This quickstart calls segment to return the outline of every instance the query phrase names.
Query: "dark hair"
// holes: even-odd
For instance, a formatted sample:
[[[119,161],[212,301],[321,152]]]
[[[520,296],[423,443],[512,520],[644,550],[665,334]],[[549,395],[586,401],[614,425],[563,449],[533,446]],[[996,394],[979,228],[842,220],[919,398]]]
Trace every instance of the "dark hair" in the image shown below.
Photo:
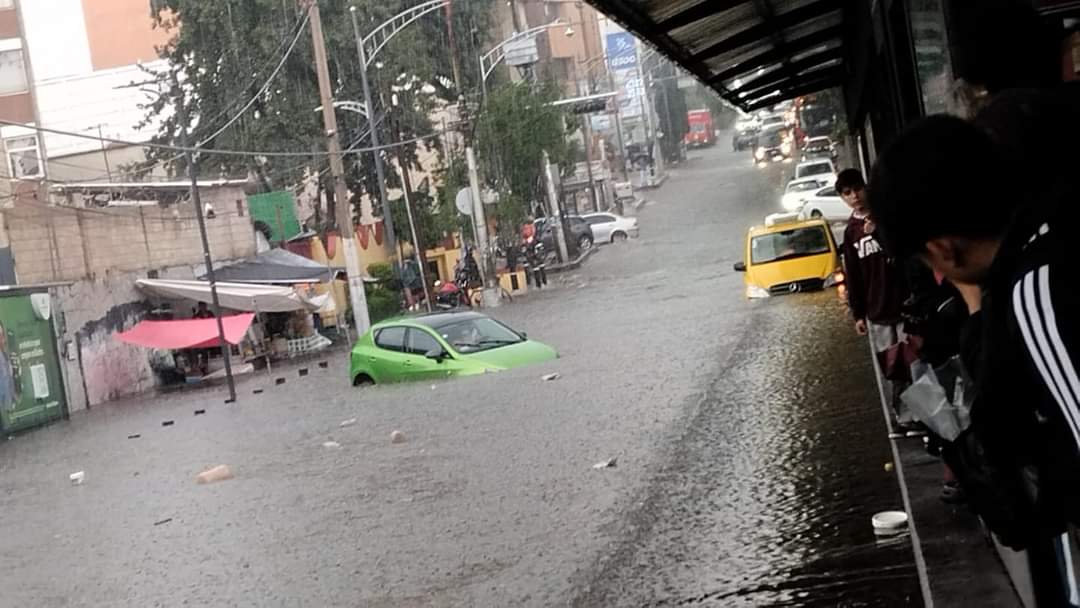
[[[868,193],[868,205],[883,244],[894,255],[902,257],[921,253],[930,239],[947,235],[974,238],[997,238],[1003,235],[1019,202],[1016,185],[989,135],[974,125],[955,117],[938,115],[923,119],[913,124],[888,147],[878,160],[873,170]]]
[[[841,193],[848,188],[856,188],[865,187],[865,181],[861,172],[857,169],[849,168],[840,172],[837,177],[835,184],[836,191]]]

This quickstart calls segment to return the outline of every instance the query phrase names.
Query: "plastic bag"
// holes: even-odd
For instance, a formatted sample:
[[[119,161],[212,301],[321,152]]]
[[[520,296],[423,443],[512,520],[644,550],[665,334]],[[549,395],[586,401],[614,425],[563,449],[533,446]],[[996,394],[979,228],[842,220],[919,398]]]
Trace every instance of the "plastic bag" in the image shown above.
[[[970,426],[970,398],[966,397],[973,392],[964,388],[970,384],[959,358],[955,356],[936,368],[918,360],[910,366],[913,382],[900,396],[904,404],[908,406],[916,418],[922,422],[934,433],[947,441],[954,441],[966,429]]]

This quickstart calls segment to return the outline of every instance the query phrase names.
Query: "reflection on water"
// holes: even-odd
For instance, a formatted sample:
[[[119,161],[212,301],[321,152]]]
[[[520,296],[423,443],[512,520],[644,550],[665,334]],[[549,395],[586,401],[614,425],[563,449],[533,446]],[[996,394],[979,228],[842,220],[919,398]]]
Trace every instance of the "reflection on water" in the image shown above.
[[[756,329],[749,332],[703,398],[664,471],[658,474],[636,520],[646,528],[616,554],[600,586],[579,603],[602,602],[623,605],[669,605],[700,602],[707,605],[890,606],[922,603],[907,535],[883,541],[875,538],[869,519],[877,511],[903,508],[895,478],[882,467],[891,458],[866,346],[853,332],[832,290],[819,294],[781,297],[757,303]]]

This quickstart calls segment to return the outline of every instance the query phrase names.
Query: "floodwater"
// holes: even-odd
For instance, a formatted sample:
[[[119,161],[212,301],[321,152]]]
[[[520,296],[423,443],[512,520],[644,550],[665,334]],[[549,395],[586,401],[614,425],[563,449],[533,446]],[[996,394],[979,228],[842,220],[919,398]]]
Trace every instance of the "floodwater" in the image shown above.
[[[287,384],[261,374],[241,381],[239,403],[225,407],[220,390],[133,399],[0,443],[0,568],[6,575],[0,606],[582,606],[902,606],[922,603],[908,538],[879,544],[869,524],[873,512],[903,508],[895,477],[883,468],[891,456],[866,344],[854,335],[834,291],[747,302],[732,264],[742,257],[744,230],[778,208],[783,166],[762,171],[722,146],[694,153],[640,211],[642,238],[603,248],[577,271],[552,277],[551,287],[492,312],[494,316],[559,349],[562,358],[549,364],[449,382],[352,390],[347,380],[347,354],[328,354],[329,365],[300,377],[293,367],[274,368]],[[228,463],[236,478],[204,487],[192,480],[199,470]],[[85,470],[86,483],[72,487],[68,474]],[[593,464],[617,457],[615,468],[594,469]],[[406,443],[389,442],[393,429],[404,432]]]

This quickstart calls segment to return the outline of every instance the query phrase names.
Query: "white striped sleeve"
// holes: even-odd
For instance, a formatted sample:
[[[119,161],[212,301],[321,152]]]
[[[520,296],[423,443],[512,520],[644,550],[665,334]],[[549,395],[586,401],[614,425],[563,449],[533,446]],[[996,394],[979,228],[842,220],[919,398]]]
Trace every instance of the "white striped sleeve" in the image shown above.
[[[1028,351],[1046,386],[1056,401],[1071,429],[1078,446],[1080,446],[1080,380],[1075,369],[1074,360],[1061,337],[1050,291],[1050,267],[1045,265],[1027,273],[1014,287],[1012,297],[1013,311],[1022,334]]]

